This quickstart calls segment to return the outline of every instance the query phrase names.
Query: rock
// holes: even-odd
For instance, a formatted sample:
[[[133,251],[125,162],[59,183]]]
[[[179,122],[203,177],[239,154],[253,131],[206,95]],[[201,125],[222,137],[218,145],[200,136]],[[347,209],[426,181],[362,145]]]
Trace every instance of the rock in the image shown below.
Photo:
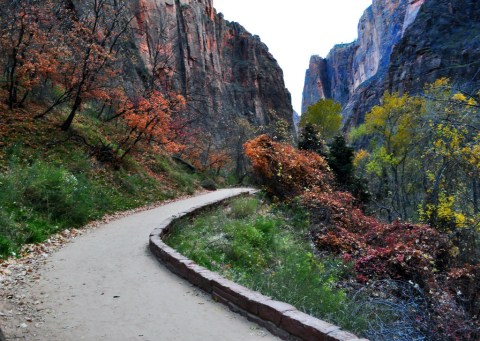
[[[221,14],[217,14],[213,6],[213,0],[134,0],[129,2],[134,28],[131,34],[131,53],[140,57],[134,66],[126,65],[125,77],[128,85],[133,78],[139,81],[145,78],[145,71],[151,68],[150,55],[155,54],[156,43],[162,35],[172,71],[165,71],[165,77],[171,79],[174,89],[183,94],[188,101],[189,117],[197,128],[201,128],[212,136],[215,143],[220,146],[236,147],[244,142],[238,140],[238,120],[247,120],[253,127],[267,126],[281,118],[288,122],[292,136],[294,132],[292,116],[291,96],[284,84],[283,73],[274,57],[270,54],[266,45],[261,42],[260,38],[249,33],[239,23],[226,21]],[[84,6],[83,2],[75,0],[76,8]]]
[[[298,130],[300,122],[301,117],[300,116],[294,109],[293,114],[293,124],[294,122],[295,131],[298,137]]]
[[[201,180],[201,184],[202,188],[212,191],[213,191],[217,190],[217,186],[214,180],[210,179],[206,179],[202,181]]]
[[[343,118],[346,128],[363,123],[365,114],[374,106],[378,104],[385,90],[403,93],[418,94],[422,92],[425,83],[430,83],[441,77],[450,77],[453,83],[463,85],[466,90],[476,90],[480,85],[480,66],[478,62],[480,55],[480,2],[473,0],[374,0],[372,5],[364,13],[359,23],[358,38],[354,43],[335,46],[325,59],[315,56],[311,58],[309,68],[306,73],[303,97],[302,112],[321,98],[331,98],[343,104]]]

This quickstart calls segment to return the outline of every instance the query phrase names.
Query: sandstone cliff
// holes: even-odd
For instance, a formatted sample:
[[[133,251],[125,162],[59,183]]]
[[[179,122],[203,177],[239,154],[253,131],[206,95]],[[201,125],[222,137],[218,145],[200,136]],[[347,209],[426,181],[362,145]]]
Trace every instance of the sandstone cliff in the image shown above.
[[[414,94],[421,92],[425,83],[444,76],[449,77],[455,82],[473,89],[479,86],[479,78],[477,72],[480,68],[479,27],[480,3],[475,0],[374,0],[372,6],[366,10],[359,23],[357,40],[351,44],[335,46],[325,59],[313,55],[306,76],[303,97],[302,111],[321,98],[333,98],[343,105],[344,122],[346,127],[362,123],[365,113],[378,103],[385,90],[391,91],[408,92]]]
[[[128,53],[135,56],[135,61],[124,67],[125,81],[132,88],[142,82],[148,82],[148,76],[153,64],[165,64],[163,77],[170,87],[184,95],[188,102],[188,115],[195,126],[203,129],[219,147],[232,147],[232,134],[236,134],[236,126],[239,120],[250,123],[252,127],[267,126],[279,119],[286,119],[293,135],[294,131],[292,115],[291,96],[284,84],[283,73],[278,64],[258,36],[250,34],[238,23],[226,21],[214,8],[213,0],[131,0],[129,4],[129,17],[134,18],[129,40]],[[72,5],[78,10],[83,10],[84,2],[77,0],[72,0]]]
[[[134,0],[132,9],[137,13],[136,24],[139,28],[138,33],[135,37],[135,46],[139,50],[144,67],[149,69],[149,56],[155,53],[155,42],[162,38],[168,45],[167,53],[171,53],[170,60],[174,70],[172,74],[174,87],[185,95],[189,102],[189,109],[197,124],[210,132],[220,144],[231,140],[232,127],[239,118],[248,120],[253,126],[268,125],[278,118],[286,119],[293,133],[291,97],[285,86],[282,71],[268,49],[257,36],[252,35],[237,23],[225,21],[221,14],[217,14],[212,0]]]

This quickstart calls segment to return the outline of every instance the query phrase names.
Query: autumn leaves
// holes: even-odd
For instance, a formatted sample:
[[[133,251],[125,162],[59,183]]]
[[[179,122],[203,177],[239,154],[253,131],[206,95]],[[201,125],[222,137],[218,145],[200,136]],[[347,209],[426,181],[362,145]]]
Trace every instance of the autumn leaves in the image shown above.
[[[6,3],[1,13],[0,36],[2,55],[1,64],[6,76],[9,109],[24,105],[29,99],[46,103],[44,111],[37,114],[36,119],[50,114],[62,112],[66,115],[60,128],[68,131],[74,122],[76,115],[86,107],[92,108],[99,113],[98,117],[106,122],[115,121],[125,126],[125,134],[114,143],[121,159],[142,140],[170,150],[176,149],[173,139],[175,134],[171,128],[171,117],[185,107],[185,99],[170,89],[168,76],[175,67],[166,54],[171,53],[166,40],[157,39],[156,43],[152,42],[151,61],[146,61],[153,69],[144,71],[151,74],[148,81],[136,79],[124,80],[128,72],[127,67],[139,64],[129,47],[129,40],[134,29],[132,22],[135,16],[129,7],[128,1],[94,0],[75,5],[64,2],[30,0]]]

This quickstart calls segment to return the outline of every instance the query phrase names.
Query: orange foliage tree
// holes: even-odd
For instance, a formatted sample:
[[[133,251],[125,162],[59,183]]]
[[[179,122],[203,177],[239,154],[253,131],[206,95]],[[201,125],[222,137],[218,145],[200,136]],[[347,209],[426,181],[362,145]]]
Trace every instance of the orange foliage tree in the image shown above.
[[[306,151],[300,151],[287,144],[273,141],[268,135],[262,135],[245,143],[244,147],[247,156],[250,160],[254,169],[258,176],[258,180],[264,185],[269,194],[277,196],[282,199],[292,198],[316,187],[324,190],[327,192],[332,192],[332,186],[333,176],[329,169],[327,162],[317,154]]]
[[[119,142],[119,147],[122,151],[120,157],[123,158],[141,141],[158,146],[162,146],[165,150],[171,152],[177,151],[180,147],[174,140],[175,135],[174,131],[171,127],[173,114],[183,109],[185,105],[185,100],[181,95],[173,94],[168,98],[159,91],[153,91],[147,93],[132,100],[125,98],[118,110],[120,111],[118,117],[120,117],[126,125],[128,130],[124,138]]]
[[[133,17],[127,17],[128,1],[106,0],[90,0],[82,6],[72,9],[64,4],[56,7],[56,15],[61,18],[54,32],[56,45],[54,51],[57,63],[56,72],[51,74],[49,78],[58,88],[60,92],[51,105],[42,113],[36,117],[40,118],[51,112],[54,107],[67,102],[71,103],[69,115],[62,126],[63,131],[69,129],[77,113],[84,102],[88,100],[107,101],[117,94],[119,82],[114,82],[121,71],[118,63],[121,50],[121,43],[129,28]]]
[[[188,124],[180,124],[181,128],[177,130],[176,140],[182,145],[182,147],[179,152],[178,156],[188,159],[194,167],[202,171],[212,171],[218,175],[221,171],[223,169],[230,165],[231,161],[231,157],[226,149],[221,147],[216,144],[213,137],[210,133],[198,128],[193,130]],[[178,123],[174,127],[178,127]]]
[[[7,103],[10,109],[17,105],[22,105],[33,88],[45,77],[56,69],[56,58],[52,57],[53,40],[51,36],[52,29],[56,26],[52,14],[50,1],[32,1],[10,1],[3,4],[0,14],[2,18],[0,25],[0,48],[1,54],[0,58],[6,77],[6,86],[8,93]]]

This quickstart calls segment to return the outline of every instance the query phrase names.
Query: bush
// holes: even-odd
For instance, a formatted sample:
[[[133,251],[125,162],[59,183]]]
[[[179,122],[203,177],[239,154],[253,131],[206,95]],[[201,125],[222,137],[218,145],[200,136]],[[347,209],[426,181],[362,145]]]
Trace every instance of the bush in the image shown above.
[[[22,204],[45,216],[50,220],[54,222],[62,221],[66,224],[75,226],[79,226],[85,223],[91,218],[94,202],[94,196],[89,185],[83,176],[75,176],[64,168],[52,166],[41,162],[35,162],[32,166],[27,168],[19,174],[19,185],[21,186]]]
[[[51,165],[37,160],[31,166],[25,166],[18,164],[13,164],[10,170],[0,176],[0,255],[6,255],[12,253],[23,243],[39,242],[45,240],[51,234],[62,228],[81,226],[99,214],[96,207],[97,201],[102,198],[99,188],[94,190],[91,185],[83,175],[74,175],[62,167]]]
[[[275,196],[281,199],[291,199],[309,189],[316,187],[322,188],[324,190],[330,190],[333,177],[325,159],[315,153],[304,151],[299,151],[289,145],[272,141],[267,135],[262,135],[244,144],[246,154],[258,176],[259,181],[270,195]]]
[[[240,198],[232,202],[231,206],[232,214],[233,218],[246,218],[253,215],[256,211],[260,205],[260,201],[256,198],[250,197],[246,197],[244,198]]]

